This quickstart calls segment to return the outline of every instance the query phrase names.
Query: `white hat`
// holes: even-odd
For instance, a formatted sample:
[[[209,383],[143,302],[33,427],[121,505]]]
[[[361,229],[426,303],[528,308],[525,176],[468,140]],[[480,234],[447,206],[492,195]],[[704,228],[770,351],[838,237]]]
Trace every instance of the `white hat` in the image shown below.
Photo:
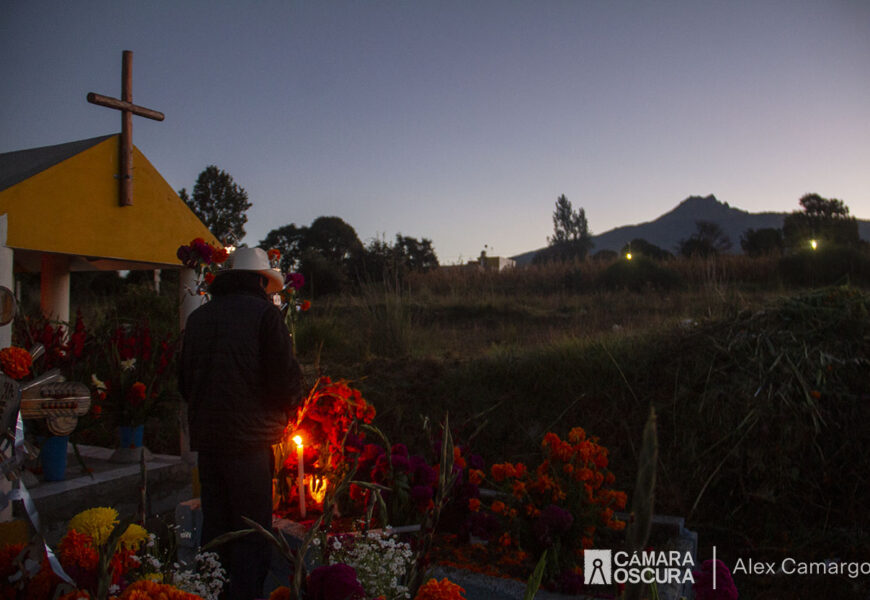
[[[284,278],[280,271],[271,267],[266,251],[260,248],[241,247],[235,250],[232,255],[232,270],[241,270],[254,271],[259,273],[267,278],[268,284],[265,290],[267,294],[272,294],[281,290],[284,285]]]

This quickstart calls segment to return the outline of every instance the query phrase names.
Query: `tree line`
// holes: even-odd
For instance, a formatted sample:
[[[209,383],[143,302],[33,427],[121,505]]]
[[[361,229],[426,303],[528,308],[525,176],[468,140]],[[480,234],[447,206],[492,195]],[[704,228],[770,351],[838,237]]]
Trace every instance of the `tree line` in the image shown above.
[[[302,273],[311,291],[320,294],[337,292],[368,281],[400,280],[412,271],[426,271],[440,266],[431,239],[424,238],[418,239],[397,233],[391,243],[384,238],[370,240],[364,245],[353,227],[337,216],[320,216],[309,225],[286,224],[271,230],[256,246],[266,249],[278,249],[281,253],[281,269],[286,272],[295,271]],[[246,235],[247,211],[252,205],[245,190],[225,171],[211,164],[200,173],[190,195],[184,187],[177,193],[215,237],[225,245],[238,245]]]
[[[857,247],[863,244],[859,237],[858,223],[842,200],[825,198],[814,192],[799,198],[801,208],[785,216],[781,228],[748,229],[741,235],[740,246],[745,254],[755,257],[792,252],[805,247],[812,241],[826,246]],[[583,260],[594,246],[583,207],[575,210],[564,194],[557,198],[553,215],[554,233],[548,240],[548,246],[536,254],[534,264],[554,261]],[[716,222],[698,220],[695,233],[679,241],[676,254],[685,257],[708,257],[729,251],[733,247],[730,238]],[[621,255],[632,254],[658,260],[674,258],[674,254],[641,238],[635,238],[621,248]],[[612,259],[618,255],[614,251],[602,250],[591,256],[596,259]]]

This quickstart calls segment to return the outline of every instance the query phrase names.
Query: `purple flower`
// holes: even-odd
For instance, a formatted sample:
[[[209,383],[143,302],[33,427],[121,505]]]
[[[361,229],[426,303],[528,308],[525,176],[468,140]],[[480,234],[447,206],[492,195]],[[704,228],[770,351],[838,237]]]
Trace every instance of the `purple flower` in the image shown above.
[[[313,570],[307,578],[307,597],[313,600],[361,600],[365,598],[365,593],[358,580],[355,569],[345,564],[340,563],[332,565],[320,566]]]
[[[431,486],[416,485],[411,489],[410,494],[411,499],[418,511],[423,512],[428,508],[429,504],[433,497],[433,490]]]
[[[469,468],[483,471],[485,468],[485,461],[480,455],[476,454],[472,454],[468,460],[468,464]]]
[[[398,454],[392,454],[391,457],[392,466],[395,473],[407,473],[410,469],[410,462],[407,456],[405,456]]]
[[[693,572],[694,581],[693,588],[697,600],[736,600],[738,596],[738,591],[728,568],[723,561],[717,559],[715,562],[716,584],[717,589],[713,589],[714,560],[707,560],[702,563],[701,569]]]
[[[409,454],[408,450],[405,444],[401,443],[397,443],[392,446],[391,451],[391,455],[399,455],[403,456],[407,458]]]
[[[197,266],[197,262],[196,258],[192,255],[191,248],[185,245],[183,245],[178,248],[177,253],[177,257],[186,267],[190,268],[194,268]]]
[[[289,287],[294,289],[298,291],[304,286],[305,282],[304,276],[300,273],[287,273],[285,277],[285,287]]]
[[[409,458],[411,477],[413,482],[418,485],[432,486],[437,479],[437,474],[434,469],[427,464],[424,458],[418,455],[413,455]]]
[[[206,242],[200,238],[197,238],[191,242],[191,250],[193,255],[198,255],[200,260],[205,264],[211,264],[213,255],[212,247]]]
[[[570,595],[579,595],[583,593],[584,589],[584,578],[582,574],[573,573],[570,571],[566,571],[561,574],[557,583],[557,588],[560,593]]]
[[[571,513],[553,504],[551,504],[545,507],[534,523],[534,532],[540,543],[546,546],[552,545],[554,539],[568,532],[573,523],[574,519]]]
[[[500,521],[492,513],[481,511],[470,513],[469,524],[469,528],[471,535],[490,541],[495,541],[503,531]]]

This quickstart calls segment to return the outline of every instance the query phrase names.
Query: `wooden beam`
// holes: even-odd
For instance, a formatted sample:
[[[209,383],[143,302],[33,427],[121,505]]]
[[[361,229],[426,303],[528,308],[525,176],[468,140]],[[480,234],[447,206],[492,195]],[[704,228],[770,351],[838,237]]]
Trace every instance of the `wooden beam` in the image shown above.
[[[164,113],[110,97],[94,93],[87,93],[87,102],[123,111],[128,111],[135,115],[144,117],[158,121],[163,121],[165,117]]]

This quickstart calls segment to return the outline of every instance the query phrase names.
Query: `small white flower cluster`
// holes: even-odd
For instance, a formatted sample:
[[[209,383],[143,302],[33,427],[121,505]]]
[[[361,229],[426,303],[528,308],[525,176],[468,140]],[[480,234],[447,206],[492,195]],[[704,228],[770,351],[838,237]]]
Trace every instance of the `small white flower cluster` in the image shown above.
[[[193,569],[180,571],[176,570],[172,575],[172,584],[180,589],[200,596],[205,600],[216,600],[228,580],[225,569],[221,565],[217,554],[212,552],[202,552],[195,555]]]
[[[221,566],[217,553],[203,552],[195,555],[193,566],[183,565],[176,562],[168,572],[164,570],[163,565],[158,557],[147,553],[143,558],[143,565],[146,572],[155,574],[163,573],[163,581],[183,591],[201,596],[205,600],[217,600],[220,593],[227,581],[226,570]]]
[[[328,543],[330,552],[329,559],[330,564],[344,563],[354,568],[360,583],[368,596],[375,597],[382,596],[388,600],[397,600],[411,598],[404,578],[410,566],[413,554],[408,543],[401,542],[388,531],[371,531],[354,536],[343,543],[336,537]]]

